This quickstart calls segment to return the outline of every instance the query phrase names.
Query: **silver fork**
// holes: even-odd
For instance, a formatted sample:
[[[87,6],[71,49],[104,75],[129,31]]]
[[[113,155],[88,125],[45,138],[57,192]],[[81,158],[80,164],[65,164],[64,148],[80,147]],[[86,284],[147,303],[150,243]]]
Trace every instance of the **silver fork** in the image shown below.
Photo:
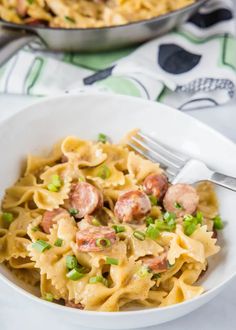
[[[212,170],[207,167],[205,163],[201,161],[196,159],[190,158],[156,141],[152,138],[140,131],[138,131],[135,135],[131,137],[131,140],[128,144],[129,146],[144,157],[156,162],[160,163],[160,165],[166,172],[171,183],[187,183],[191,184],[196,183],[202,181],[209,181],[226,188],[231,190],[236,191],[236,178],[219,173]]]

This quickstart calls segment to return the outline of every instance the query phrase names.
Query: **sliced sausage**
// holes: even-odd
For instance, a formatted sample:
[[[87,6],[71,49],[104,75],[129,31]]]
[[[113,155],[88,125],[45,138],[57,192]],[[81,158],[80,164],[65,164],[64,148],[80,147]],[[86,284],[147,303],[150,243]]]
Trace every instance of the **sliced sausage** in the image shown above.
[[[151,205],[150,201],[148,197],[144,192],[137,190],[133,191],[130,191],[126,192],[119,196],[114,209],[115,215],[120,221],[129,223],[134,221],[135,222],[140,222],[147,214],[151,209]]]
[[[163,272],[168,270],[168,265],[167,254],[166,252],[159,256],[149,256],[142,258],[142,260],[143,264],[149,268],[152,272],[159,273]]]
[[[68,216],[69,214],[65,209],[61,208],[58,208],[51,211],[45,211],[45,214],[44,212],[42,220],[40,224],[40,225],[44,232],[48,234],[50,233],[50,229],[53,225],[55,222],[54,220],[56,216],[61,215],[62,215]]]
[[[69,195],[69,206],[72,208],[76,209],[78,213],[74,216],[77,218],[82,218],[86,215],[88,215],[92,213],[103,206],[103,196],[102,194],[97,188],[90,184],[86,182],[80,182],[75,184],[73,184]]]
[[[27,0],[17,0],[16,5],[16,10],[19,16],[24,17],[25,17],[27,13],[28,3],[27,5]]]
[[[158,199],[162,199],[164,196],[168,188],[168,180],[165,174],[151,174],[146,177],[143,183],[144,190],[146,194],[155,196]]]
[[[78,249],[83,252],[97,252],[102,251],[110,247],[110,246],[116,242],[116,234],[114,229],[112,228],[107,227],[103,226],[95,227],[96,226],[91,226],[77,232],[76,235],[76,241]]]
[[[65,306],[78,309],[84,309],[83,305],[81,303],[77,303],[77,305],[74,301],[70,300],[67,300],[69,301],[65,301]]]
[[[163,201],[164,207],[168,212],[172,212],[176,214],[177,218],[183,216],[187,214],[192,214],[195,212],[198,205],[199,199],[195,188],[187,184],[176,184],[170,187],[169,187]]]

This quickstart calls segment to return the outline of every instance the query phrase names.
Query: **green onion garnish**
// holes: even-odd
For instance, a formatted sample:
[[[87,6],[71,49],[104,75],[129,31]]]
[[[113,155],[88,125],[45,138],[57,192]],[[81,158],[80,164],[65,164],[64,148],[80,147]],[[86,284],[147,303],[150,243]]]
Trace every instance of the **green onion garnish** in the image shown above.
[[[67,257],[66,255],[66,267],[70,270],[76,268],[78,266],[78,262],[75,256],[68,255]]]
[[[78,214],[78,210],[74,208],[70,208],[69,211],[70,215],[74,216]]]
[[[175,202],[174,207],[177,209],[182,209],[183,208],[181,204],[177,202]]]
[[[101,133],[99,133],[98,136],[98,141],[104,143],[108,142],[107,141],[107,136],[105,134]]]
[[[51,183],[49,185],[48,183],[47,189],[52,192],[58,192],[58,188]]]
[[[176,215],[173,213],[169,212],[165,212],[163,216],[164,220],[168,221],[167,222],[174,219],[175,221]]]
[[[51,182],[55,187],[60,188],[62,184],[60,177],[57,175],[53,175],[52,178]]]
[[[33,232],[35,232],[39,231],[39,227],[37,226],[35,226],[31,228],[32,233]]]
[[[224,224],[220,216],[218,215],[213,219],[214,223],[214,229],[218,230],[222,230],[224,228]]]
[[[8,212],[4,212],[2,215],[3,220],[9,223],[11,223],[14,219],[13,214]]]
[[[96,246],[101,247],[110,247],[111,243],[112,242],[108,239],[104,237],[105,238],[98,238],[96,241]]]
[[[137,273],[137,274],[140,278],[144,278],[148,275],[150,274],[150,269],[146,266],[142,265],[144,266],[141,266]]]
[[[61,247],[63,243],[63,240],[59,238],[54,242],[54,246]]]
[[[155,224],[151,224],[147,227],[146,232],[146,236],[154,240],[160,235],[160,231],[159,230]]]
[[[188,236],[192,235],[195,230],[197,229],[197,225],[200,224],[200,225],[202,224],[203,216],[201,212],[197,212],[196,216],[195,217],[191,215],[185,215],[183,219],[183,223],[184,233]]]
[[[148,196],[151,203],[151,206],[156,206],[158,204],[158,200],[156,196],[152,195],[150,195]]]
[[[114,225],[112,227],[115,231],[117,233],[125,232],[125,227],[124,226]]]
[[[154,224],[155,220],[154,222],[154,219],[150,216],[146,218],[145,221],[147,226],[151,224]]]
[[[78,179],[79,182],[85,182],[86,181],[84,177],[80,176]]]
[[[81,279],[83,276],[84,278],[84,274],[79,271],[79,270],[75,268],[71,270],[66,274],[66,276],[67,278],[74,281]]]
[[[133,232],[133,236],[138,239],[142,241],[145,240],[145,233],[144,233],[140,231],[137,230]]]
[[[101,225],[100,221],[95,218],[94,217],[91,221],[92,225],[97,226],[97,227],[100,226],[101,226]]]
[[[89,284],[94,284],[101,283],[105,285],[106,286],[108,286],[108,282],[107,279],[106,279],[102,276],[93,276],[95,277],[90,277],[89,282]]]
[[[74,19],[68,16],[64,16],[65,20],[71,23],[75,24],[76,23]]]
[[[198,223],[201,224],[202,224],[203,218],[203,216],[202,212],[198,211],[197,212],[195,218],[196,218]]]
[[[118,265],[119,264],[119,260],[115,258],[106,257],[106,264],[114,265]]]
[[[31,5],[32,4],[34,3],[34,0],[27,0],[27,3]]]
[[[51,248],[51,245],[45,241],[43,240],[37,240],[36,242],[32,243],[32,248],[33,248],[38,251],[41,252],[45,252],[43,251],[47,250]]]
[[[106,164],[103,164],[100,168],[98,172],[97,176],[104,180],[109,178],[111,174],[111,172],[109,168],[108,168]]]
[[[50,293],[45,293],[42,298],[47,301],[52,302],[53,302],[54,298],[54,296]]]
[[[197,225],[196,224],[192,222],[188,223],[189,222],[184,222],[184,231],[185,235],[189,236],[193,234],[193,232],[197,229]]]

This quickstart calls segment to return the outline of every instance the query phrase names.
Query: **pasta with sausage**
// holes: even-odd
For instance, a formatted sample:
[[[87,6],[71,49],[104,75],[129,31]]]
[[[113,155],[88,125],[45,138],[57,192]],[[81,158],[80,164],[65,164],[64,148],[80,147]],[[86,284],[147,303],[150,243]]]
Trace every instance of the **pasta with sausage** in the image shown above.
[[[218,204],[216,195],[211,184],[204,182],[194,187],[184,184],[170,184],[164,171],[158,164],[144,158],[130,149],[124,139],[120,144],[111,144],[104,135],[100,134],[98,141],[89,141],[70,136],[59,142],[48,157],[28,156],[25,172],[17,182],[6,190],[2,203],[2,211],[0,219],[0,262],[4,263],[14,274],[27,283],[39,287],[42,298],[54,302],[63,302],[66,306],[80,309],[111,312],[135,308],[162,307],[182,302],[200,295],[204,292],[204,288],[196,283],[201,273],[207,269],[208,258],[217,253],[221,247],[216,245],[216,229],[222,229],[222,223],[218,213]]]

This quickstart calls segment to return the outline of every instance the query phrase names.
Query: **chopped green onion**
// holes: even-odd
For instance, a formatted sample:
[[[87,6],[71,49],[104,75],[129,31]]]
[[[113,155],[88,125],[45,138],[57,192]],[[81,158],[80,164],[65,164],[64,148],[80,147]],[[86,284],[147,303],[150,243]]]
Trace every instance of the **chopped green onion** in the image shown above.
[[[214,223],[214,229],[218,230],[222,230],[224,228],[224,224],[220,216],[218,215],[213,219]]]
[[[99,133],[98,136],[98,141],[104,143],[108,142],[107,141],[107,136],[105,134],[101,133]]]
[[[37,240],[36,242],[32,243],[32,248],[33,248],[38,251],[40,252],[44,252],[46,250],[51,248],[51,245],[45,241],[43,240]]]
[[[195,218],[196,218],[198,223],[201,224],[202,224],[203,216],[202,212],[198,211],[197,212]]]
[[[75,268],[71,270],[66,274],[66,276],[67,278],[74,281],[81,279],[83,276],[84,278],[84,274],[79,271],[80,270]]]
[[[150,274],[150,269],[146,266],[142,265],[144,266],[141,266],[137,273],[137,274],[140,278],[144,278]]]
[[[184,222],[183,227],[184,225],[184,231],[185,235],[189,236],[193,234],[193,232],[197,229],[197,225],[193,222]]]
[[[174,220],[175,220],[176,216],[174,213],[169,212],[165,212],[163,218],[165,218],[163,219],[167,221]]]
[[[115,231],[117,233],[125,232],[125,227],[124,226],[114,225],[112,227]]]
[[[54,246],[61,247],[63,243],[63,240],[59,238],[54,242]]]
[[[101,226],[101,224],[99,220],[95,218],[94,217],[91,221],[92,225],[96,226],[98,226],[96,227]]]
[[[140,231],[137,231],[137,230],[133,232],[133,236],[138,239],[142,241],[145,240],[145,233],[144,233]]]
[[[158,200],[156,196],[152,195],[150,195],[148,196],[152,206],[156,206],[158,204]]]
[[[119,264],[119,260],[115,258],[106,257],[106,264],[114,265],[118,265]]]
[[[154,224],[154,219],[150,216],[146,218],[145,221],[147,226],[151,224]]]
[[[13,214],[8,212],[4,212],[2,215],[3,220],[9,223],[11,223],[14,219]]]
[[[188,214],[184,216],[183,220],[188,222],[192,222],[194,219],[195,218],[191,215]]]
[[[68,16],[64,16],[65,20],[71,23],[75,24],[76,23],[74,19]]]
[[[156,280],[160,278],[161,276],[161,274],[160,273],[157,273],[153,274],[153,275],[151,279],[153,280]]]
[[[78,210],[74,208],[70,208],[69,211],[70,215],[74,216],[78,214]]]
[[[62,184],[61,180],[59,176],[60,175],[53,175],[52,178],[51,182],[55,187],[60,188]]]
[[[86,181],[84,177],[80,176],[78,179],[79,182],[85,182]]]
[[[97,176],[104,180],[109,178],[111,174],[111,172],[107,165],[105,164],[103,164],[100,168],[98,172]]]
[[[176,209],[182,209],[183,208],[181,204],[177,202],[176,201],[174,205]]]
[[[107,279],[106,279],[102,276],[93,276],[95,277],[90,277],[89,282],[89,284],[94,284],[101,283],[105,285],[106,286],[108,286],[108,282]]]
[[[111,243],[112,242],[108,239],[104,237],[105,238],[98,238],[96,241],[96,246],[101,247],[110,247]]]
[[[47,301],[52,302],[53,302],[54,298],[54,296],[50,293],[45,293],[42,298]]]
[[[34,3],[34,0],[27,0],[27,3],[31,5],[32,4]]]
[[[31,228],[32,233],[33,232],[35,232],[39,231],[39,227],[37,226],[35,226]]]
[[[78,266],[78,262],[75,256],[68,255],[67,257],[66,255],[66,266],[69,270],[72,269],[76,268]]]
[[[52,192],[58,192],[59,189],[51,183],[49,185],[48,183],[47,189]]]
[[[146,232],[146,236],[154,240],[160,235],[160,231],[159,230],[155,224],[151,224],[147,227]]]

